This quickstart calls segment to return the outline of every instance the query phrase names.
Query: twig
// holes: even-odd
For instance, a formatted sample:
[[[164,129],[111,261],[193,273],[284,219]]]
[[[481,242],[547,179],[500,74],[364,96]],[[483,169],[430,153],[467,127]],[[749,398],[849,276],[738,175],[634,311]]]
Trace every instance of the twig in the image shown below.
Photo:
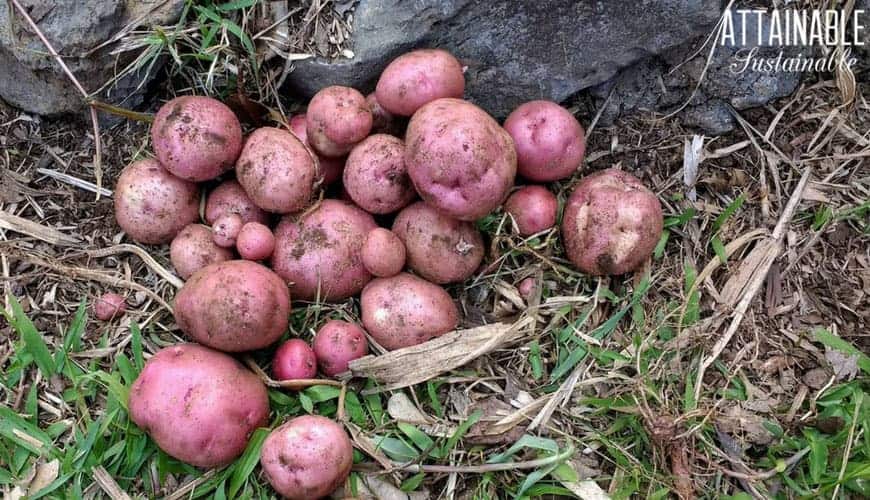
[[[575,451],[573,447],[569,445],[562,453],[548,457],[529,461],[478,465],[472,466],[430,465],[422,464],[396,465],[394,469],[412,473],[426,472],[435,473],[452,473],[481,474],[491,472],[516,470],[535,469],[561,462],[571,457]],[[366,467],[355,467],[355,469],[366,469]]]
[[[99,187],[92,183],[67,174],[44,168],[39,168],[35,171],[40,174],[45,175],[63,183],[94,193],[99,193],[101,196],[110,197],[114,194],[111,190]]]
[[[109,497],[113,500],[130,500],[130,496],[125,492],[121,488],[103,466],[96,466],[93,470],[93,476],[96,481]]]
[[[280,381],[275,380],[269,377],[250,356],[245,356],[244,360],[246,364],[268,387],[298,390],[317,385],[325,385],[338,387],[342,387],[342,382],[328,379],[300,379]]]
[[[775,467],[763,472],[751,474],[747,474],[736,472],[727,469],[723,469],[723,473],[731,477],[752,481],[766,480],[775,476],[782,471],[781,467]],[[810,451],[810,447],[805,447],[784,461],[785,468],[787,469],[798,462]]]
[[[849,459],[853,443],[855,428],[858,421],[860,419],[859,414],[863,401],[863,391],[857,391],[854,413],[853,414],[846,447],[844,451],[841,467],[838,476],[838,480],[831,498],[834,499],[838,498],[838,493],[844,477],[846,468],[849,463]]]
[[[132,253],[136,255],[154,272],[176,288],[180,288],[184,285],[183,281],[162,266],[142,248],[131,244],[120,244],[111,247],[97,250],[92,250],[84,252],[90,257],[95,258],[99,258],[122,253]]]

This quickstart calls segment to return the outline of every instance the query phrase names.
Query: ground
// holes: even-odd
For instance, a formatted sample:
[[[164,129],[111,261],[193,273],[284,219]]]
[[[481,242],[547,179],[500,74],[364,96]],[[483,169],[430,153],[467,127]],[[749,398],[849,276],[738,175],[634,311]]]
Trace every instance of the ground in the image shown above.
[[[314,386],[299,392],[271,388],[272,425],[306,412],[340,418],[359,447],[347,498],[369,491],[378,499],[406,498],[392,484],[416,498],[601,497],[669,498],[860,498],[870,495],[870,404],[864,398],[870,368],[870,160],[870,88],[861,72],[857,92],[840,91],[843,75],[808,75],[796,95],[740,115],[741,129],[726,136],[703,138],[701,162],[684,161],[694,134],[672,116],[634,116],[605,129],[594,125],[596,109],[582,97],[571,105],[589,131],[588,161],[580,174],[553,187],[563,202],[582,173],[616,166],[637,175],[660,196],[666,213],[666,232],[647,267],[631,275],[596,280],[577,272],[563,259],[557,231],[526,239],[517,237],[501,212],[479,222],[489,244],[486,267],[464,284],[449,287],[470,327],[501,322],[523,325],[515,339],[457,368],[408,388],[369,394],[378,381],[359,377],[340,387]],[[168,308],[176,289],[161,273],[170,269],[167,247],[131,246],[113,221],[111,197],[95,195],[94,137],[87,116],[54,121],[28,116],[0,104],[0,267],[6,313],[0,327],[0,491],[10,498],[26,493],[52,498],[159,497],[267,498],[273,494],[255,462],[264,431],[258,431],[242,458],[222,470],[197,471],[166,456],[126,418],[126,392],[146,358],[163,346],[183,341]],[[153,102],[196,89],[241,100],[225,62],[247,50],[224,26],[210,52],[218,63],[202,66],[183,58],[167,66],[171,76],[152,90]],[[150,154],[147,123],[117,119],[101,124],[102,185],[110,190],[124,164]],[[273,62],[249,69],[245,95],[280,115],[300,105],[273,88],[284,67]],[[340,304],[295,304],[290,335],[308,339],[326,317],[359,317],[356,299]],[[90,305],[104,291],[124,292],[131,306],[124,317],[104,324],[91,318]],[[339,51],[341,37],[324,39],[322,28],[297,49]],[[295,34],[319,25],[341,32],[340,22],[293,16]],[[529,275],[540,285],[541,295],[523,301],[514,286]],[[189,41],[175,39],[182,55],[199,43],[195,29]],[[253,354],[249,361],[266,368],[269,351]],[[189,23],[216,22],[193,14]],[[246,32],[258,33],[230,11]]]

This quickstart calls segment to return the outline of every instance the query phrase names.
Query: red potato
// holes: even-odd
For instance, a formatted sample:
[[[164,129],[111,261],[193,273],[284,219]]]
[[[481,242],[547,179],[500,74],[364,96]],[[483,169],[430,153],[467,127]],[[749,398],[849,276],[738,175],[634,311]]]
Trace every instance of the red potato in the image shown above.
[[[193,275],[175,296],[174,315],[179,328],[193,339],[207,346],[227,352],[240,352],[264,348],[276,342],[287,329],[290,309],[290,295],[284,282],[268,268],[254,262],[242,260],[232,260],[207,266]]]
[[[637,269],[651,256],[663,230],[663,215],[660,203],[655,194],[643,185],[640,180],[625,172],[611,168],[587,176],[576,186],[567,203],[562,221],[562,235],[566,255],[579,270],[592,275],[620,275]]]
[[[317,359],[314,351],[304,340],[298,339],[292,339],[282,344],[276,351],[272,363],[272,368],[273,378],[280,381],[287,380],[312,379],[316,376],[317,370]]]
[[[102,321],[109,321],[115,318],[123,315],[126,310],[126,300],[123,296],[113,293],[105,293],[94,302],[93,308],[96,318]]]
[[[244,224],[239,214],[229,213],[222,216],[215,221],[213,228],[213,240],[216,245],[223,248],[231,248],[235,246],[237,237]]]
[[[249,222],[242,227],[236,239],[236,248],[242,258],[248,260],[261,260],[268,259],[273,253],[275,246],[275,237],[270,228],[257,222]]]
[[[401,211],[395,219],[392,230],[405,245],[407,252],[407,265],[422,277],[435,283],[444,284],[463,281],[474,273],[483,260],[485,249],[482,235],[473,223],[458,220],[442,214],[424,202],[417,202]]]
[[[520,295],[523,299],[528,300],[532,297],[535,292],[537,288],[536,280],[532,277],[528,277],[519,282],[517,289]]]
[[[164,452],[177,459],[198,467],[211,468],[229,464],[245,450],[251,434],[256,428],[266,425],[269,414],[269,402],[266,388],[256,375],[230,356],[197,344],[179,344],[162,349],[148,360],[129,391],[129,412],[131,420],[148,434]]]
[[[511,136],[516,146],[518,173],[527,179],[538,182],[551,182],[569,177],[581,167],[585,153],[585,132],[575,117],[566,109],[551,101],[539,100],[525,103],[520,106],[509,115],[504,124],[504,128]]]
[[[461,98],[464,93],[465,83],[463,66],[450,52],[438,49],[421,49],[406,53],[396,58],[385,68],[378,81],[375,92],[378,103],[390,113],[403,116],[410,116],[426,104],[440,98]]]
[[[377,278],[367,285],[361,295],[362,323],[367,332],[385,349],[392,350],[419,344],[455,329],[459,320],[459,312],[449,294],[439,286],[407,273],[402,273],[389,278]]]
[[[321,371],[326,375],[332,377],[347,371],[349,362],[362,357],[368,354],[368,344],[363,330],[358,325],[338,320],[331,320],[322,326],[317,333],[313,341],[313,348]]]
[[[308,106],[306,131],[308,142],[318,154],[328,157],[338,157],[346,155],[354,146],[368,136],[371,130],[373,120],[371,111],[363,95],[353,88],[340,86],[329,86],[319,91],[311,100]]]
[[[351,198],[357,205],[372,214],[386,214],[394,212],[406,206],[417,196],[407,172],[404,157],[405,147],[401,139],[384,134],[376,134],[367,138],[353,149],[348,157],[343,176],[344,187]]]
[[[118,179],[114,194],[114,213],[119,226],[135,241],[146,244],[168,244],[185,226],[198,220],[200,193],[196,184],[175,177],[168,172],[154,159],[147,159],[132,163],[124,169]]]
[[[376,93],[372,92],[366,96],[367,103],[372,112],[373,119],[372,134],[387,134],[397,136],[403,135],[397,117],[382,107],[377,100]]]
[[[556,222],[558,203],[554,194],[544,187],[540,186],[526,186],[512,193],[504,204],[505,211],[513,218],[520,235],[527,236],[552,228]]]
[[[323,184],[329,185],[340,179],[345,168],[346,156],[332,158],[320,155],[314,151],[318,158]],[[311,147],[307,138],[307,120],[305,114],[299,114],[292,117],[289,122],[290,131],[300,139],[306,146]]]
[[[294,135],[284,130],[270,127],[256,129],[248,138],[237,163],[237,179],[248,195],[258,207],[269,212],[285,214],[299,211],[307,207],[313,196],[319,173],[317,159],[307,147]]]
[[[186,280],[197,271],[211,264],[230,260],[234,257],[231,250],[219,246],[214,242],[212,231],[209,227],[201,224],[189,224],[172,241],[170,248],[170,259],[174,268],[180,277]]]
[[[325,497],[340,487],[349,476],[353,462],[353,446],[342,426],[327,418],[315,415],[306,415],[292,419],[272,431],[264,442],[261,450],[260,463],[267,480],[278,493],[288,500],[310,500]]]
[[[268,214],[254,203],[247,194],[237,180],[228,180],[216,187],[208,196],[205,209],[205,219],[208,224],[214,224],[218,218],[229,213],[234,213],[239,215],[244,223],[253,222],[267,224],[269,220]]]
[[[275,230],[276,245],[271,260],[274,271],[289,283],[294,297],[306,300],[340,301],[357,294],[373,277],[364,267],[361,257],[361,250],[367,233],[377,226],[372,216],[355,206],[337,200],[325,199],[318,206],[298,221],[289,216],[284,218]]]
[[[152,141],[155,153],[161,164],[174,175],[185,180],[199,182],[215,178],[232,168],[242,148],[242,131],[239,121],[231,109],[219,101],[211,98],[198,96],[184,96],[173,99],[161,107],[154,119],[151,130]]]
[[[457,99],[446,98],[436,100],[422,107],[413,116],[407,129],[405,164],[412,182],[424,201],[451,217],[469,221],[478,219],[490,213],[504,201],[514,183],[516,171],[516,155],[511,137],[486,112],[471,103]]]
[[[362,251],[362,261],[367,270],[376,277],[388,277],[393,276],[401,272],[405,265],[406,259],[406,249],[401,239],[392,232],[384,228],[375,228],[368,233]]]

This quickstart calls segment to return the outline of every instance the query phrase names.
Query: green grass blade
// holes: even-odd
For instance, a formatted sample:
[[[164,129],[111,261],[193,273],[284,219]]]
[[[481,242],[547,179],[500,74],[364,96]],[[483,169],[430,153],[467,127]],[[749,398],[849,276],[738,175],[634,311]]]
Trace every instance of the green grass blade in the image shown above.
[[[45,378],[50,378],[56,371],[56,364],[42,336],[37,330],[34,325],[24,312],[20,304],[14,295],[9,295],[9,300],[12,310],[11,314],[4,310],[3,313],[7,320],[19,334],[25,345],[25,350],[32,355],[38,367]]]

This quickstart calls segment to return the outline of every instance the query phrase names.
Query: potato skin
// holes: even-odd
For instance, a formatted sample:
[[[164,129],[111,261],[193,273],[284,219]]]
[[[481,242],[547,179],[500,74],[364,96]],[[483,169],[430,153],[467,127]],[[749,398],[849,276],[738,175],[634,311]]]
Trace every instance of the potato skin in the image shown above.
[[[213,240],[216,245],[223,248],[231,248],[235,246],[238,235],[241,229],[244,224],[241,218],[238,214],[228,213],[216,220],[213,227]]]
[[[196,96],[184,96],[173,99],[162,106],[156,115],[151,130],[152,141],[155,153],[161,164],[174,175],[183,179],[196,182],[212,179],[231,169],[240,153],[242,145],[242,131],[239,121],[231,109],[219,101],[208,97]]]
[[[114,213],[119,226],[135,241],[146,244],[168,244],[185,226],[198,220],[200,193],[197,185],[173,176],[154,159],[146,159],[132,163],[123,170],[117,181],[114,196]]]
[[[281,381],[286,380],[307,379],[311,379],[315,377],[317,372],[317,359],[314,351],[303,339],[291,339],[280,346],[275,352],[272,363],[272,367],[273,379]]]
[[[269,258],[273,253],[275,246],[275,237],[270,228],[257,222],[249,222],[242,227],[236,239],[236,247],[239,254],[244,260],[263,260]]]
[[[393,232],[384,228],[375,228],[368,233],[362,249],[362,256],[363,264],[370,273],[377,277],[388,277],[396,275],[404,268],[406,260],[406,249],[401,239]]]
[[[344,429],[337,423],[327,418],[315,415],[306,415],[292,419],[272,431],[264,442],[261,450],[260,463],[267,480],[278,493],[288,500],[311,500],[327,496],[341,486],[349,476],[353,462],[353,447]]]
[[[490,213],[504,201],[514,183],[516,172],[516,154],[511,137],[485,111],[466,101],[450,98],[434,100],[421,108],[412,117],[407,130],[405,163],[412,182],[424,201],[448,215],[461,220],[476,220]]]
[[[306,129],[308,142],[318,154],[328,157],[339,157],[347,154],[358,143],[368,136],[371,130],[373,120],[371,111],[363,95],[353,88],[334,85],[320,90],[310,101],[306,117],[307,121]]]
[[[214,243],[212,231],[209,227],[201,224],[189,224],[172,241],[170,248],[170,259],[174,268],[180,277],[186,280],[197,271],[211,264],[231,260],[234,254],[228,249],[222,248]]]
[[[385,349],[392,350],[419,344],[455,329],[459,320],[459,312],[448,293],[439,286],[407,273],[402,273],[389,278],[377,278],[367,285],[361,295],[362,322],[366,330]]]
[[[308,213],[298,222],[291,216],[285,217],[275,230],[276,245],[271,259],[272,267],[278,275],[288,282],[294,297],[305,300],[313,300],[319,296],[321,300],[332,301],[343,300],[356,294],[373,278],[362,264],[361,251],[367,233],[377,226],[371,215],[351,204],[336,200],[324,199],[317,208]]]
[[[355,324],[337,320],[331,320],[322,326],[318,331],[313,341],[313,348],[321,371],[326,375],[332,377],[347,371],[349,362],[364,356],[368,353],[368,344],[363,330]]]
[[[296,114],[289,121],[290,131],[317,155],[320,168],[320,172],[323,184],[328,185],[332,184],[341,178],[345,167],[346,156],[342,156],[333,158],[320,155],[313,149],[308,141],[307,134],[307,121],[306,114]]]
[[[402,140],[386,134],[376,134],[370,136],[354,147],[347,159],[343,177],[344,187],[351,198],[357,205],[372,214],[386,214],[394,212],[406,206],[417,196],[407,172],[404,159],[405,147]]]
[[[635,270],[651,256],[663,229],[663,215],[659,199],[635,177],[623,171],[611,168],[590,175],[582,179],[570,196],[563,215],[562,234],[566,255],[579,270],[592,275],[618,275]]]
[[[526,186],[516,191],[510,195],[504,206],[505,212],[511,215],[521,236],[528,236],[549,229],[555,225],[558,207],[558,203],[554,194],[544,187],[540,186]]]
[[[445,284],[463,281],[473,274],[483,260],[485,249],[482,235],[473,223],[454,219],[439,212],[424,202],[417,202],[401,211],[395,219],[392,230],[406,246],[408,266],[423,278],[438,284]]]
[[[256,206],[244,190],[237,180],[227,180],[219,185],[208,195],[205,210],[205,219],[208,224],[214,224],[217,219],[228,213],[234,213],[239,215],[244,223],[251,222],[268,223],[269,217],[265,211]]]
[[[182,461],[198,467],[209,468],[228,464],[243,452],[253,431],[258,427],[266,425],[269,414],[269,404],[266,388],[257,376],[228,355],[197,344],[179,344],[162,349],[147,361],[141,373],[131,387],[129,395],[129,411],[131,420],[151,437],[164,452]]]
[[[93,306],[94,314],[98,320],[105,321],[109,321],[115,318],[123,315],[126,310],[126,299],[121,295],[113,293],[105,293],[94,302]]]
[[[254,262],[242,260],[232,260],[207,266],[193,275],[175,296],[174,315],[179,328],[193,339],[209,347],[227,352],[240,352],[264,348],[278,340],[287,329],[290,309],[290,294],[284,282],[268,268]]]
[[[462,65],[451,53],[440,49],[420,49],[403,54],[392,61],[383,71],[378,81],[375,92],[378,103],[386,110],[396,115],[411,116],[420,108],[426,104],[440,98],[460,98],[464,95],[465,81]]]
[[[236,168],[238,181],[256,205],[266,211],[284,214],[299,211],[308,206],[313,195],[319,169],[316,158],[296,136],[284,130],[271,127],[265,127],[256,130],[249,136],[238,160]]]
[[[504,124],[504,128],[511,136],[516,146],[518,173],[527,179],[538,182],[551,182],[569,177],[581,167],[585,154],[585,131],[577,120],[568,110],[551,101],[538,100],[525,103],[520,106],[509,115]]]

